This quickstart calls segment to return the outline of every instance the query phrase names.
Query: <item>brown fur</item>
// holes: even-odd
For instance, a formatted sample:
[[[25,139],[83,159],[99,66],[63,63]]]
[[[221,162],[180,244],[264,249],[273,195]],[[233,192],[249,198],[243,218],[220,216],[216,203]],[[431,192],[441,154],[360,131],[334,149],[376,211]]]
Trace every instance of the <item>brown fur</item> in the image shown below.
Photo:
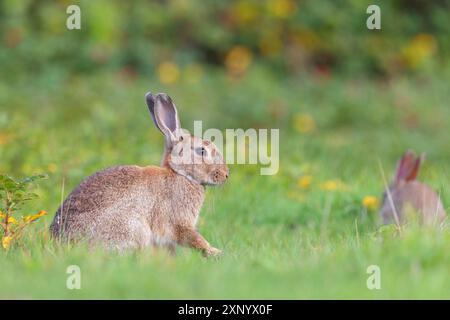
[[[52,234],[58,237],[63,235],[70,239],[85,238],[90,241],[101,241],[109,247],[121,249],[129,247],[136,248],[145,247],[149,245],[167,245],[175,241],[175,233],[179,227],[188,227],[195,228],[196,221],[204,199],[204,187],[176,174],[171,168],[127,166],[119,166],[100,171],[89,177],[78,186],[67,198],[58,210],[51,228]]]
[[[205,185],[214,185],[223,183],[228,177],[228,170],[220,153],[212,143],[208,143],[208,155],[200,156],[195,153],[194,143],[203,142],[199,138],[188,136],[181,137],[173,131],[170,140],[166,138],[166,147],[161,167],[117,166],[100,171],[85,179],[76,189],[71,192],[57,212],[50,229],[54,237],[66,240],[84,239],[91,243],[100,243],[109,248],[121,250],[154,246],[161,246],[173,251],[176,245],[186,245],[202,251],[206,255],[217,255],[221,251],[212,247],[196,230],[198,216],[204,200]],[[189,159],[207,160],[213,149],[217,155],[214,163],[177,163],[172,155],[177,153],[180,148],[185,148]],[[164,117],[164,109],[155,112],[155,117]],[[165,97],[157,94],[156,98],[166,102]]]
[[[423,157],[416,157],[413,152],[408,151],[399,162],[395,179],[385,194],[382,207],[381,206],[380,214],[385,224],[395,222],[402,223],[406,222],[406,210],[409,208],[418,213],[421,222],[428,225],[441,222],[445,219],[446,215],[443,205],[437,193],[431,187],[416,180]]]

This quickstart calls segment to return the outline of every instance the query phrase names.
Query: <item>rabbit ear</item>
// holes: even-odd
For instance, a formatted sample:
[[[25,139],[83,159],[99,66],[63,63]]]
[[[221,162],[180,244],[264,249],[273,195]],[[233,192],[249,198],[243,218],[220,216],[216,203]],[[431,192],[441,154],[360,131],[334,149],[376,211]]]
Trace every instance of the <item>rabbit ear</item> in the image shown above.
[[[397,168],[396,178],[396,182],[405,181],[410,181],[415,180],[417,176],[422,162],[425,156],[423,155],[416,157],[413,151],[408,150],[404,155],[400,161]]]
[[[151,93],[147,93],[146,98],[147,103],[149,110],[154,122],[157,127],[165,136],[167,142],[175,140],[174,132],[180,129],[180,123],[176,107],[169,96],[163,93],[157,94],[155,98]]]
[[[146,102],[151,116],[156,126],[158,127],[158,124],[157,124],[154,112],[155,99],[151,92],[148,92],[145,97],[146,98]]]

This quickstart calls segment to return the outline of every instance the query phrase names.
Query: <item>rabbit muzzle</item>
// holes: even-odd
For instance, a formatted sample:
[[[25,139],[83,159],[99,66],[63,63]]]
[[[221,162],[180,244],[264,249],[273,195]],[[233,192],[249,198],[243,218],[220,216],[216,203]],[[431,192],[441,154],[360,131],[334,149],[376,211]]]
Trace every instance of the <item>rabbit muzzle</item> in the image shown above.
[[[225,165],[218,168],[216,168],[210,172],[208,182],[205,184],[212,185],[220,185],[224,183],[225,183],[229,176],[229,171],[228,167]]]

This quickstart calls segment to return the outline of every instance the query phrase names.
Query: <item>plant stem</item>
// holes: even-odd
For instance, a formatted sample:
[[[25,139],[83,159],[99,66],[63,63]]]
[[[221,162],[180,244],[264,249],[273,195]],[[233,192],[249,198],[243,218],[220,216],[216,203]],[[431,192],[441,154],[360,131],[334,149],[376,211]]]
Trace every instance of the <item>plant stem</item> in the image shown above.
[[[6,192],[6,206],[5,221],[4,232],[4,236],[8,236],[9,234],[8,226],[9,224],[9,217],[11,213],[11,206],[10,193],[8,192]]]

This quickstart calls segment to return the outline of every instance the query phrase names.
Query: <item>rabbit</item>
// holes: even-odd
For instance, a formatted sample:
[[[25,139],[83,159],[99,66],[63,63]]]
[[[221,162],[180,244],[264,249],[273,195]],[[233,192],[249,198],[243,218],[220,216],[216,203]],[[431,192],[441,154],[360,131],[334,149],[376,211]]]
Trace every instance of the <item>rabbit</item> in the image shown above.
[[[229,170],[220,151],[213,143],[193,136],[181,129],[177,109],[169,96],[163,93],[153,95],[147,92],[146,100],[153,122],[165,137],[165,149],[161,166],[149,166],[123,165],[109,168],[95,173],[84,180],[68,196],[57,211],[50,228],[51,235],[55,238],[73,241],[85,239],[90,244],[101,243],[105,248],[123,250],[151,247],[162,247],[174,254],[177,244],[200,250],[204,256],[218,256],[222,251],[210,245],[196,229],[196,225],[205,195],[205,187],[223,184],[228,179]]]
[[[408,208],[419,214],[419,220],[422,224],[429,225],[442,222],[446,216],[444,207],[437,193],[429,186],[416,180],[421,164],[424,159],[424,155],[418,156],[412,151],[408,150],[402,157],[397,166],[396,174],[394,180],[384,194],[383,201],[380,212],[384,224],[394,223],[399,224],[407,222],[406,215]]]

